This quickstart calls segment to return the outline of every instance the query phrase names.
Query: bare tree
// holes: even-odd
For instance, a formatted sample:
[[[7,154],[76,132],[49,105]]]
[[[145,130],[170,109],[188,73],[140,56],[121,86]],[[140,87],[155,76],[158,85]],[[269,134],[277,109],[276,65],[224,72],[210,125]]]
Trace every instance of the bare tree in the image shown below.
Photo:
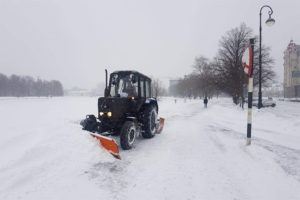
[[[197,76],[198,81],[197,82],[197,87],[200,95],[198,96],[209,97],[210,97],[214,95],[217,91],[217,86],[215,80],[215,73],[213,67],[213,65],[209,59],[203,56],[202,56],[195,58],[194,72]]]
[[[9,80],[5,75],[0,73],[0,96],[7,96],[8,94],[8,90]]]
[[[152,79],[152,93],[154,98],[159,98],[159,97],[164,95],[166,94],[166,90],[163,86],[162,81],[158,79]]]
[[[247,47],[249,43],[249,39],[253,37],[252,29],[248,27],[244,24],[241,24],[240,26],[229,31],[222,38],[220,42],[220,46],[217,57],[214,59],[213,67],[217,76],[217,82],[221,90],[230,95],[233,99],[234,103],[238,104],[238,99],[244,96],[243,94],[247,83],[247,77],[244,73],[241,63],[242,56],[244,51]],[[262,81],[266,84],[268,80],[271,80],[275,75],[272,70],[272,66],[273,60],[269,54],[270,48],[262,47],[262,59],[264,67],[262,72],[263,77]],[[255,48],[254,75],[255,82],[254,83],[256,86],[258,78],[258,70],[256,69],[258,64],[258,48]]]
[[[217,88],[218,90],[215,80],[215,75],[214,71],[212,67],[212,63],[207,58],[203,56],[200,56],[195,58],[195,62],[193,66],[194,70],[191,74],[187,75],[182,79],[180,79],[178,84],[174,85],[171,89],[173,95],[178,96],[193,98],[200,97],[204,97],[206,96],[210,97],[218,93]]]
[[[219,50],[217,56],[211,61],[203,56],[197,57],[193,66],[194,70],[191,74],[187,75],[179,81],[179,83],[171,88],[172,92],[180,96],[190,97],[193,96],[200,96],[200,97],[217,95],[221,93],[221,92],[229,94],[233,99],[234,103],[238,104],[239,98],[244,97],[244,92],[246,92],[247,81],[247,77],[244,72],[241,62],[244,51],[249,44],[249,39],[253,37],[252,30],[244,24],[241,24],[240,26],[229,31],[221,38]],[[262,49],[262,62],[263,66],[262,75],[262,79],[263,85],[267,85],[268,81],[272,79],[275,75],[272,69],[273,59],[269,56],[270,48],[264,47]],[[258,85],[258,56],[259,50],[256,46],[254,54],[254,85]]]
[[[51,81],[47,81],[39,79],[35,81],[32,77],[28,76],[22,77],[23,76],[12,75],[8,77],[0,73],[0,96],[15,96],[19,97],[24,96],[62,96],[63,94],[63,87],[61,83],[60,82],[55,80]]]

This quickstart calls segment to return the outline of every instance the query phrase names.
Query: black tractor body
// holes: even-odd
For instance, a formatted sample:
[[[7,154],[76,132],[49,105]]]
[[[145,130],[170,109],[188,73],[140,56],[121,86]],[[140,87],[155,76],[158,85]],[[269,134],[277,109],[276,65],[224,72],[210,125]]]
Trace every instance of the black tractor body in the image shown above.
[[[120,135],[120,142],[123,149],[130,149],[136,137],[140,134],[145,138],[152,138],[160,129],[160,122],[157,117],[158,109],[157,99],[152,98],[151,79],[143,74],[136,71],[116,71],[110,74],[109,83],[107,85],[107,71],[106,74],[106,86],[104,96],[98,99],[98,121],[94,115],[88,115],[86,119],[81,123],[84,130],[86,130],[103,135]]]

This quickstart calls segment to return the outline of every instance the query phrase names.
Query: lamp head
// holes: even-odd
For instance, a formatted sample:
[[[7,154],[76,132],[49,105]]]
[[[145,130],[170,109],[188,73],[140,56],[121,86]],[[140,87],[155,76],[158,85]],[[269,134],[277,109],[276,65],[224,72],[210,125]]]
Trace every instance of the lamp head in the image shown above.
[[[270,14],[268,19],[267,19],[265,23],[269,26],[273,26],[271,25],[275,24],[275,21],[271,16]]]

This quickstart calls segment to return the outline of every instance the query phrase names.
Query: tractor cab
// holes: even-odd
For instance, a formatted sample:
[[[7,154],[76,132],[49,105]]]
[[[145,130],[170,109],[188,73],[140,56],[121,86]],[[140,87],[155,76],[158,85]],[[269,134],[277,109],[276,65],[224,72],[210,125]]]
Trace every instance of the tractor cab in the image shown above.
[[[108,96],[110,97],[131,98],[133,99],[138,98],[150,98],[151,96],[151,79],[148,77],[138,72],[134,71],[118,71],[111,73],[110,78],[108,89],[109,93]]]

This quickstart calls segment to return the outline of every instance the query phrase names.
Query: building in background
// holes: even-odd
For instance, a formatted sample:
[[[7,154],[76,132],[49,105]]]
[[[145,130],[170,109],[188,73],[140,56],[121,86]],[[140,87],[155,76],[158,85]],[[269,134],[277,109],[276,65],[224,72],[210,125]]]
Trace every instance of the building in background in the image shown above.
[[[181,81],[179,80],[169,80],[169,85],[168,92],[169,96],[177,96],[177,94],[176,85]]]
[[[284,52],[284,97],[287,98],[291,98],[300,97],[300,45],[297,45],[291,40],[287,48]]]
[[[91,96],[91,91],[90,91],[86,89],[82,89],[77,87],[73,87],[72,89],[66,90],[64,91],[66,96]]]
[[[175,85],[179,83],[179,80],[169,80],[169,87],[175,86]]]
[[[283,88],[283,84],[276,83],[272,83],[269,87],[264,87],[262,90],[262,94],[263,92],[264,96],[270,97],[274,97],[279,98],[284,96]],[[257,92],[255,93],[253,94],[255,94],[259,93]]]

